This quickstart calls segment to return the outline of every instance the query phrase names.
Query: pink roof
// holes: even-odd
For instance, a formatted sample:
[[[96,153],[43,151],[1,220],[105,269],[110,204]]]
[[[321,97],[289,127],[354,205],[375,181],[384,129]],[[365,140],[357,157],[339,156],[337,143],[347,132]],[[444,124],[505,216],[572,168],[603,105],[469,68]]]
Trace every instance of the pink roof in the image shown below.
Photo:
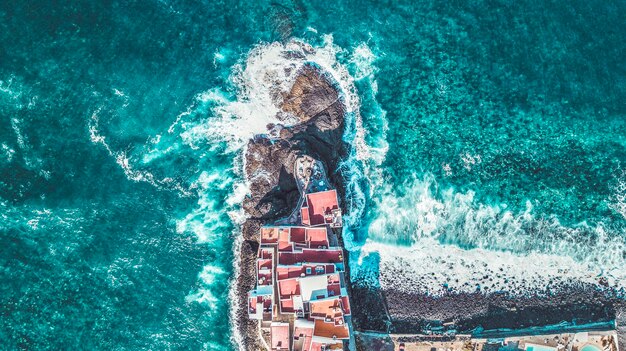
[[[282,313],[291,312],[295,312],[294,308],[294,304],[292,298],[288,298],[290,299],[281,300],[280,303],[281,307],[281,311]]]
[[[266,272],[268,273],[259,273],[257,276],[258,281],[258,285],[272,285],[272,276],[271,272]]]
[[[261,244],[268,243],[276,243],[278,240],[278,228],[274,227],[262,227],[261,230]]]
[[[302,224],[309,225],[311,225],[309,215],[308,208],[304,207],[302,208],[301,209],[301,220]]]
[[[301,243],[305,243],[306,241],[306,236],[307,228],[301,227],[292,227],[291,230],[291,240],[292,242]]]
[[[327,292],[329,296],[339,296],[341,293],[340,289],[340,285],[337,283],[335,284],[328,284],[327,288]]]
[[[330,214],[330,211],[334,209],[338,209],[338,202],[336,190],[330,190],[321,192],[307,194],[308,216],[310,220],[310,225],[317,225],[326,223],[325,215]]]
[[[289,324],[271,324],[271,346],[273,350],[289,350]]]
[[[290,242],[290,229],[288,228],[280,228],[278,232],[279,239],[277,239],[281,242]]]
[[[248,297],[249,305],[249,313],[254,314],[256,313],[257,302],[259,297],[254,297],[250,296]]]
[[[279,281],[279,292],[281,299],[289,297],[295,295],[300,295],[300,286],[298,280],[294,278],[295,279],[291,279],[283,280]]]
[[[265,309],[270,309],[272,304],[272,297],[270,296],[249,296],[248,298],[249,310],[250,313],[255,314],[257,310],[257,304],[262,302],[264,310]]]
[[[331,273],[335,273],[335,266],[332,264],[303,264],[305,265],[291,266],[277,266],[277,280],[300,277],[304,274],[306,275],[306,267],[310,268],[311,273],[308,275],[314,275]],[[320,266],[324,268],[322,271],[317,270]]]
[[[327,249],[323,250],[303,249],[302,252],[280,252],[278,260],[279,264],[284,265],[293,265],[297,263],[342,263],[342,251],[339,249]]]
[[[257,261],[258,269],[265,268],[269,269],[270,271],[272,268],[272,262],[271,258],[269,259],[258,259]]]
[[[303,345],[302,349],[303,351],[307,351],[309,350],[311,345],[313,332],[313,328],[311,327],[296,326],[294,330],[294,336],[293,334],[294,343],[300,340],[302,340]]]
[[[259,250],[258,257],[260,259],[269,259],[271,260],[273,255],[273,251],[274,250],[265,248],[266,249],[263,249]]]
[[[327,228],[325,226],[321,228],[310,228],[306,231],[311,248],[317,248],[320,246],[329,247]]]
[[[279,241],[278,244],[278,250],[281,251],[292,251],[292,244],[291,242],[283,241]]]

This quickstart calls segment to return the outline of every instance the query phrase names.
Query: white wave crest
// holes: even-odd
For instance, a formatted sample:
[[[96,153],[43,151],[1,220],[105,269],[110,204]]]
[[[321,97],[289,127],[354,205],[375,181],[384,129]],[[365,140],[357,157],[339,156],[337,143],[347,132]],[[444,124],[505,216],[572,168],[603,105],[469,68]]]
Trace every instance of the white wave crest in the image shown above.
[[[353,79],[346,66],[338,61],[338,56],[346,52],[334,44],[332,35],[325,35],[321,46],[314,47],[300,40],[294,39],[286,43],[279,42],[259,44],[250,51],[245,60],[234,66],[229,80],[237,90],[233,97],[219,89],[213,89],[207,92],[205,97],[213,104],[213,117],[208,119],[204,125],[198,126],[199,132],[216,140],[228,142],[230,151],[241,150],[254,135],[267,133],[267,125],[280,122],[277,116],[282,99],[282,94],[290,90],[300,69],[307,64],[315,64],[336,83],[348,113],[356,116],[357,134],[354,141],[361,159],[365,159],[368,148],[364,141],[364,131],[358,112],[360,101]]]
[[[616,178],[615,183],[612,188],[612,194],[609,200],[609,207],[621,215],[626,220],[626,171],[622,170]]]
[[[529,203],[523,213],[516,214],[507,210],[505,206],[488,206],[477,203],[473,192],[457,193],[450,189],[439,192],[432,176],[422,180],[416,179],[404,186],[402,195],[396,195],[388,186],[376,202],[379,211],[369,227],[368,241],[362,249],[362,256],[377,252],[381,255],[380,265],[381,285],[392,284],[401,289],[439,294],[448,287],[467,292],[475,290],[478,283],[482,289],[521,293],[531,290],[537,292],[558,288],[560,283],[584,282],[596,285],[600,277],[612,287],[626,288],[625,254],[626,244],[622,236],[609,234],[602,225],[591,227],[584,223],[571,227],[562,226],[556,218],[536,218]]]
[[[199,273],[198,277],[202,284],[202,288],[191,294],[186,297],[186,302],[195,302],[205,304],[209,306],[210,310],[215,310],[219,300],[214,294],[211,288],[217,280],[223,279],[225,272],[221,267],[209,264],[209,265],[204,266],[202,272]]]

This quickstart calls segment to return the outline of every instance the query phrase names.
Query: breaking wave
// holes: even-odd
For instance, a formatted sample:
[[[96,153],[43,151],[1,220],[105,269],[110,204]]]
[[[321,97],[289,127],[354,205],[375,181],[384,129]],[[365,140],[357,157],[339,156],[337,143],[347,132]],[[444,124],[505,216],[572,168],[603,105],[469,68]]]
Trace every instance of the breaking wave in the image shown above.
[[[626,171],[621,170],[616,178],[615,183],[612,188],[613,193],[609,200],[609,207],[626,219]]]
[[[175,190],[184,196],[190,196],[192,193],[189,188],[184,187],[182,184],[176,182],[173,178],[167,177],[160,179],[156,177],[150,172],[146,170],[136,170],[131,159],[126,151],[121,151],[113,150],[109,145],[105,136],[99,131],[99,123],[98,110],[92,114],[92,115],[88,122],[88,127],[90,139],[92,143],[100,145],[105,149],[110,156],[114,158],[116,162],[122,169],[128,179],[137,182],[146,182],[159,189],[168,189]]]
[[[450,289],[464,292],[481,291],[504,291],[512,294],[539,293],[575,282],[604,285],[620,290],[626,289],[626,243],[619,231],[609,229],[600,224],[593,226],[583,223],[570,227],[564,226],[554,217],[538,217],[529,202],[523,213],[513,213],[503,205],[490,206],[478,203],[473,192],[459,193],[451,189],[439,189],[432,175],[422,179],[413,179],[402,187],[402,194],[397,194],[387,185],[376,200],[377,211],[368,228],[368,242],[362,247],[362,257],[377,252],[380,256],[380,283],[409,292],[438,294]]]
[[[353,146],[350,159],[342,165],[340,170],[346,178],[355,181],[348,191],[348,198],[353,199],[350,213],[356,218],[361,217],[365,207],[364,193],[359,184],[369,169],[365,163],[374,158],[378,164],[384,159],[387,144],[374,144],[365,133],[368,124],[383,123],[378,114],[382,111],[377,104],[373,104],[372,114],[361,115],[361,96],[358,86],[365,84],[364,88],[375,102],[374,76],[373,62],[376,58],[364,43],[351,52],[334,45],[332,35],[321,36],[321,44],[315,46],[295,38],[285,43],[262,43],[253,48],[244,59],[233,67],[229,79],[232,90],[214,88],[198,96],[198,104],[206,108],[206,117],[200,122],[190,126],[184,121],[195,113],[195,107],[181,115],[169,130],[182,127],[181,138],[193,146],[200,140],[208,140],[212,144],[226,144],[223,152],[234,159],[232,171],[236,180],[224,187],[233,186],[233,195],[227,199],[232,209],[228,212],[235,227],[234,232],[234,277],[231,281],[230,301],[236,301],[234,284],[238,274],[238,252],[241,238],[238,227],[245,219],[238,206],[248,192],[248,185],[243,183],[244,154],[247,143],[254,135],[268,133],[268,124],[289,122],[290,116],[283,115],[279,117],[282,94],[290,90],[300,69],[307,64],[316,65],[333,81],[346,108],[346,141]],[[202,216],[213,207],[209,205],[201,205],[192,217]],[[235,321],[239,305],[231,302],[231,321]],[[234,327],[233,342],[238,345],[241,339]],[[211,238],[209,234],[200,233],[199,237]],[[211,296],[205,293],[201,297],[211,300]],[[217,174],[214,179],[221,179]]]

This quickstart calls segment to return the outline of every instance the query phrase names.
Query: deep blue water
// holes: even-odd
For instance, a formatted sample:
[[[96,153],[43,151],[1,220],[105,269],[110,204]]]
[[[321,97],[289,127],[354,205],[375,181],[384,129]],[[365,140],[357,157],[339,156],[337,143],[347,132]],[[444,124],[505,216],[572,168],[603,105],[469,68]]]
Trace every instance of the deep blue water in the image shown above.
[[[336,57],[356,79],[369,146],[389,146],[385,158],[373,166],[378,173],[370,176],[385,184],[384,199],[401,198],[400,206],[413,206],[416,184],[430,183],[433,197],[445,203],[447,190],[476,193],[469,206],[506,206],[515,216],[529,210],[534,219],[523,226],[522,242],[513,241],[505,229],[494,234],[486,229],[498,216],[476,226],[478,235],[466,236],[467,228],[443,214],[439,226],[448,230],[437,239],[448,244],[517,252],[550,252],[551,243],[586,242],[600,225],[610,238],[623,241],[625,234],[626,90],[626,44],[623,23],[626,3],[598,1],[474,1],[372,2],[276,1],[234,2],[164,1],[143,2],[47,1],[9,1],[0,3],[0,337],[4,349],[231,349],[228,290],[233,271],[233,241],[238,233],[231,217],[238,205],[230,200],[238,181],[236,153],[224,143],[204,135],[202,127],[214,119],[213,101],[201,95],[216,88],[233,100],[239,86],[227,78],[255,45],[296,37],[319,46],[324,34],[332,34],[340,51]],[[379,224],[383,212],[380,188],[366,195],[370,207],[360,219],[356,242],[367,238],[406,245],[418,240],[409,232],[417,223],[405,218]],[[588,252],[571,253],[577,260],[594,262],[597,248],[590,244]],[[626,260],[624,248],[613,251],[614,262],[599,262],[613,268]],[[541,219],[559,220],[559,227],[550,231],[532,222]],[[375,58],[362,64],[354,58],[364,45]],[[573,233],[581,238],[564,235],[584,222],[590,228]]]

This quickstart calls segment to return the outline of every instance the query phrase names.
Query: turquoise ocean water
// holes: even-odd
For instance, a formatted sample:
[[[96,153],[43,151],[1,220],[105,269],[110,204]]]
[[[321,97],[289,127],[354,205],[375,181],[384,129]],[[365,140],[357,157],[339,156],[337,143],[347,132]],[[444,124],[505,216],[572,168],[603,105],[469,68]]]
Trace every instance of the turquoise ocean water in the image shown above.
[[[240,218],[238,204],[246,191],[241,179],[241,146],[267,112],[261,74],[290,63],[275,59],[271,43],[297,38],[324,53],[315,59],[348,73],[336,75],[361,118],[347,134],[354,153],[344,170],[349,182],[349,245],[356,253],[393,247],[419,248],[425,240],[466,252],[470,261],[474,251],[517,256],[540,255],[558,270],[573,262],[581,267],[565,279],[582,279],[603,274],[617,290],[626,285],[622,271],[626,258],[626,45],[623,21],[626,3],[598,1],[472,1],[368,2],[282,1],[228,2],[162,0],[137,2],[105,1],[7,1],[0,3],[0,341],[0,349],[211,350],[231,349],[236,342],[230,321],[229,284],[236,271],[233,262]],[[364,263],[355,275],[375,268]],[[512,288],[511,292],[535,288],[531,285]],[[382,258],[393,263],[393,254]]]

